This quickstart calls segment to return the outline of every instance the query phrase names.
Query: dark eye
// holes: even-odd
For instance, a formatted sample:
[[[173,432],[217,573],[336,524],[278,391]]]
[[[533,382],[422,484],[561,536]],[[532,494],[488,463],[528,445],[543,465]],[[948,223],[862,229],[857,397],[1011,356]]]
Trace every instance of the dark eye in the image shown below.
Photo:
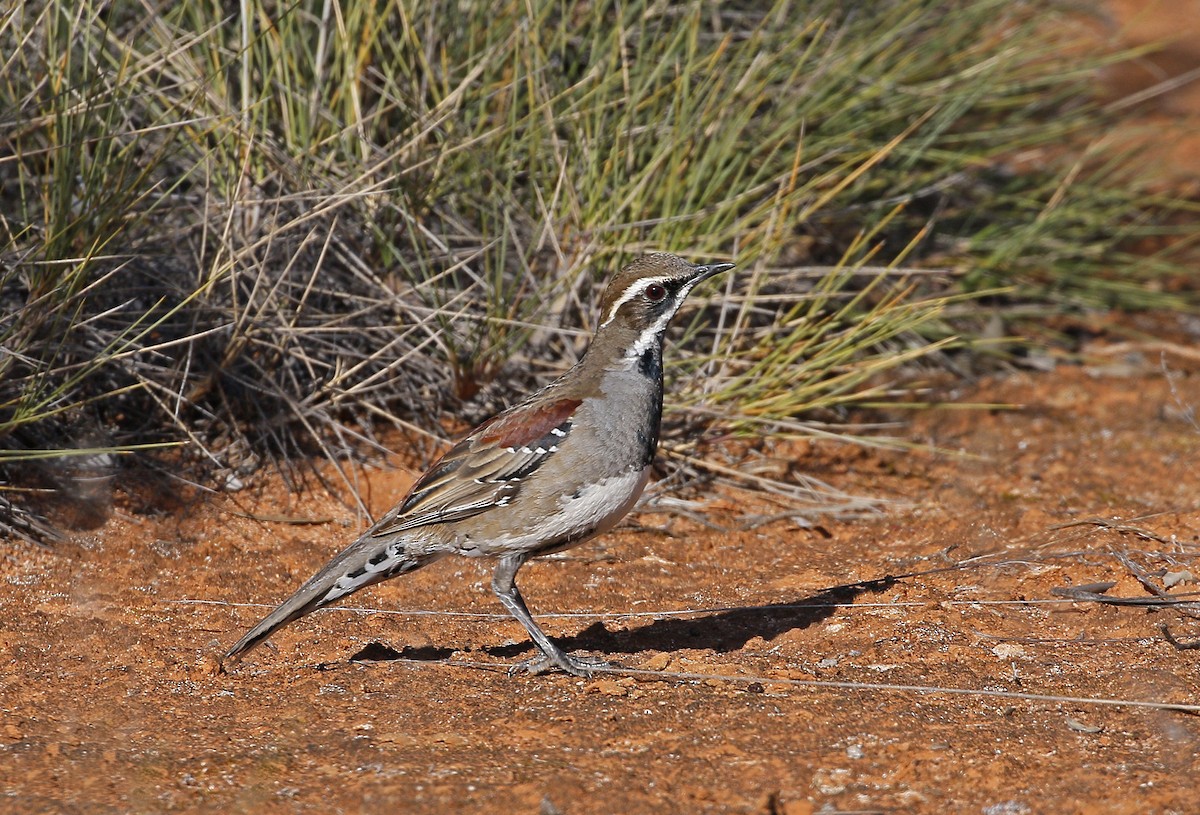
[[[651,284],[645,288],[645,295],[648,300],[653,303],[659,303],[666,297],[667,291],[664,286],[657,284]]]

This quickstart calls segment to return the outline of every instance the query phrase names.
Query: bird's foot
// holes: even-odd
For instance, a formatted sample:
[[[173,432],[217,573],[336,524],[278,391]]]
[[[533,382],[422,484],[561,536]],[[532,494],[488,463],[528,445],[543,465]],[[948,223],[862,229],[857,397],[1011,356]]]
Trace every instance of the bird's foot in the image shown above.
[[[514,676],[520,673],[526,673],[532,675],[540,675],[556,669],[577,677],[586,678],[591,678],[596,671],[613,667],[610,663],[600,658],[579,656],[573,656],[560,651],[554,654],[541,654],[536,657],[515,664],[509,670],[509,675]]]

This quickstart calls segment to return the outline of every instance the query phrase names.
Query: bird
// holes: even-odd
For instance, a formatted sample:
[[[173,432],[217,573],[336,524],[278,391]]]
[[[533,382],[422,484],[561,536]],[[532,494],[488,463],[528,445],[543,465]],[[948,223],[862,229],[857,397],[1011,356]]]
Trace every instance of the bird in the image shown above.
[[[589,346],[578,362],[550,384],[477,426],[439,458],[414,483],[405,497],[234,644],[220,661],[222,670],[287,624],[366,587],[414,571],[448,555],[496,558],[490,586],[504,608],[525,628],[539,654],[512,666],[509,674],[540,674],[555,670],[586,678],[610,665],[599,658],[568,654],[551,640],[535,622],[515,581],[519,569],[531,558],[565,550],[609,530],[633,508],[648,481],[659,438],[663,399],[663,343],[667,326],[696,284],[735,267],[732,263],[693,264],[671,253],[656,253],[639,256],[614,275],[600,299],[600,321]]]

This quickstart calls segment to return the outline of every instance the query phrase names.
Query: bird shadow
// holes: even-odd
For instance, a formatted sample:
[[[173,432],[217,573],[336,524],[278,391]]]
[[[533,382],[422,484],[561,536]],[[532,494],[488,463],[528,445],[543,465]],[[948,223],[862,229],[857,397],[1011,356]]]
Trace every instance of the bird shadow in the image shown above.
[[[884,592],[899,580],[891,575],[878,579],[826,588],[807,596],[783,602],[719,610],[685,618],[674,617],[654,620],[646,624],[626,629],[610,630],[603,621],[597,621],[576,634],[555,638],[556,643],[566,651],[586,651],[607,654],[630,654],[648,651],[670,652],[686,649],[707,650],[724,653],[740,650],[752,639],[759,638],[768,641],[788,632],[807,628],[831,617],[839,606],[852,602],[859,596]],[[404,647],[398,650],[379,642],[370,642],[350,658],[351,662],[438,661],[449,659],[456,649],[437,646]],[[480,651],[498,658],[513,658],[532,650],[532,643],[527,642],[483,647]]]

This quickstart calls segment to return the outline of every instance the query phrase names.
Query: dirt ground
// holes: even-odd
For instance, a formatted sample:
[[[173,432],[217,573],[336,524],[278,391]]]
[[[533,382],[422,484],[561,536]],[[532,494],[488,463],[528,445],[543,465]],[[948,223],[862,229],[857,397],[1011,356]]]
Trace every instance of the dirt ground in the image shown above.
[[[1101,40],[1134,48],[1156,46],[1140,58],[1112,66],[1100,76],[1101,90],[1125,112],[1124,123],[1111,134],[1096,134],[1100,142],[1111,136],[1131,138],[1141,145],[1140,165],[1166,181],[1169,190],[1195,198],[1200,192],[1200,0],[1107,0],[1103,3],[1079,4],[1081,23]],[[1140,99],[1139,105],[1128,106],[1130,99]]]
[[[746,525],[774,508],[719,493],[669,512],[643,512],[605,538],[523,569],[521,587],[549,633],[569,649],[604,656],[623,668],[587,681],[562,675],[509,678],[505,667],[531,653],[522,628],[500,612],[483,562],[447,561],[353,597],[350,610],[328,610],[293,624],[227,674],[216,671],[216,655],[360,530],[365,520],[326,494],[290,495],[277,482],[194,502],[122,492],[107,523],[51,550],[5,546],[0,562],[0,812],[254,812],[753,813],[765,815],[820,813],[1192,813],[1200,810],[1195,770],[1200,738],[1200,651],[1177,648],[1200,639],[1200,594],[1200,479],[1195,464],[1200,432],[1191,410],[1200,403],[1200,320],[1169,315],[1071,326],[1089,344],[1049,372],[999,374],[952,395],[962,401],[1013,405],[1020,409],[940,409],[917,415],[907,434],[943,452],[879,451],[815,442],[774,449],[760,467],[815,476],[847,492],[892,499],[882,512],[848,519],[815,514]],[[1200,177],[1199,100],[1194,82],[1156,99],[1140,113],[1158,129],[1177,184]],[[1138,12],[1138,2],[1110,4],[1128,42],[1145,41],[1200,24],[1200,0]],[[1193,43],[1108,78],[1122,94],[1200,65]],[[366,493],[373,512],[382,512],[404,492],[411,470],[369,471]]]
[[[350,605],[379,612],[325,611],[294,624],[228,674],[215,672],[215,657],[266,610],[306,577],[359,528],[360,519],[327,496],[293,497],[274,485],[165,512],[126,496],[106,525],[52,551],[19,550],[3,564],[0,624],[0,808],[7,812],[315,811],[634,813],[980,812],[995,815],[1050,812],[1195,813],[1200,716],[1138,703],[1200,704],[1200,651],[1178,650],[1163,637],[1162,624],[1181,642],[1200,637],[1200,619],[1185,608],[1101,604],[1097,597],[1154,598],[1144,584],[1193,598],[1200,569],[1200,479],[1194,465],[1200,433],[1189,411],[1200,402],[1200,356],[1182,341],[1200,331],[1197,323],[1177,321],[1173,343],[1145,339],[1134,325],[1087,348],[1085,364],[986,379],[962,398],[1023,406],[1021,410],[937,410],[918,416],[911,439],[948,452],[886,452],[816,442],[778,450],[760,466],[799,469],[845,490],[895,499],[885,513],[855,519],[783,519],[740,531],[707,529],[685,513],[642,512],[634,526],[522,571],[524,591],[549,632],[568,646],[650,673],[509,678],[504,668],[530,651],[521,627],[500,615],[483,562],[450,560],[356,596]],[[371,503],[378,512],[399,497],[411,475],[396,469],[371,474]],[[703,516],[714,523],[737,523],[730,498],[710,495]]]

